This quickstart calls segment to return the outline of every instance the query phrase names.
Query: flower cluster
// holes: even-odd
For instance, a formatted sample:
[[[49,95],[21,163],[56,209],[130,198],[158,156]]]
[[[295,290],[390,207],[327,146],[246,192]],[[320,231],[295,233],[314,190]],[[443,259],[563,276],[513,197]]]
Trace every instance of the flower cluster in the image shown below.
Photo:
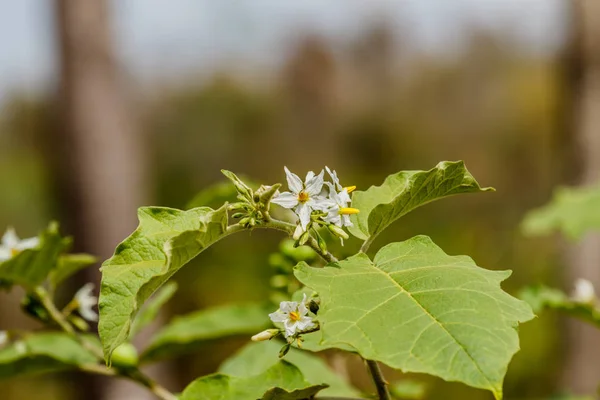
[[[271,201],[285,208],[292,209],[298,217],[298,224],[293,238],[297,240],[310,229],[313,223],[327,226],[334,234],[343,239],[349,238],[347,234],[342,228],[352,226],[349,216],[358,213],[357,209],[349,207],[351,202],[350,194],[356,186],[343,187],[340,183],[336,172],[327,167],[317,175],[312,170],[308,172],[304,181],[286,167],[284,167],[288,184],[289,191],[277,194]],[[331,183],[324,180],[325,169],[331,179]]]
[[[9,227],[6,231],[1,240],[0,245],[0,262],[8,260],[15,256],[24,250],[34,248],[39,245],[39,237],[34,237],[22,240],[18,237],[13,228]]]

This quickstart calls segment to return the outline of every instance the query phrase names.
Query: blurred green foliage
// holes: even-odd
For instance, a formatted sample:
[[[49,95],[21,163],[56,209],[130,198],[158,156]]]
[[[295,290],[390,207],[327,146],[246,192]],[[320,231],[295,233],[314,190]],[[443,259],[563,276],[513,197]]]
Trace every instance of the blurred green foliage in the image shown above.
[[[376,33],[368,32],[341,50],[311,37],[295,47],[279,75],[270,75],[267,84],[237,80],[223,73],[202,84],[189,80],[183,88],[163,89],[157,97],[139,102],[149,153],[148,173],[155,186],[153,204],[183,208],[200,190],[222,180],[221,169],[243,171],[260,183],[284,182],[283,165],[299,171],[329,166],[337,170],[344,184],[366,189],[367,182],[381,183],[384,177],[399,170],[427,169],[442,159],[463,160],[482,185],[495,187],[498,192],[484,196],[463,196],[422,207],[382,234],[370,251],[376,251],[380,243],[407,239],[417,234],[427,234],[449,254],[468,254],[481,266],[491,269],[511,269],[515,272],[504,288],[512,293],[525,284],[541,281],[560,287],[561,263],[550,239],[524,239],[519,232],[519,223],[527,209],[544,204],[566,170],[560,129],[563,112],[560,69],[552,58],[523,53],[488,35],[475,32],[460,57],[406,56],[401,69],[389,55],[390,40],[376,40],[367,59],[359,57],[359,44]],[[4,105],[0,118],[0,227],[12,224],[28,238],[51,218],[61,219],[71,211],[63,206],[65,192],[58,190],[57,156],[49,145],[56,126],[53,100],[16,98]],[[282,236],[272,232],[256,231],[249,235],[235,235],[207,250],[175,276],[181,289],[168,307],[173,313],[180,314],[227,302],[263,300],[271,293],[268,255],[276,249]],[[507,399],[546,398],[559,391],[563,340],[557,316],[545,316],[520,328],[521,349],[510,366],[504,387]],[[203,349],[202,355],[185,355],[176,365],[180,385],[216,370],[219,363],[245,340],[231,340]],[[428,385],[427,399],[487,399],[487,393],[433,378],[417,376]],[[35,400],[29,380],[0,384],[0,392]],[[55,390],[62,381],[41,378],[36,389],[53,398],[68,399],[68,392]],[[349,364],[350,374],[360,388],[372,387],[360,364]],[[331,246],[340,256],[355,250],[360,242],[349,240],[344,248]],[[12,325],[14,316],[0,312],[0,325]],[[401,378],[401,374],[388,371],[389,379]],[[343,52],[343,62],[333,53]]]

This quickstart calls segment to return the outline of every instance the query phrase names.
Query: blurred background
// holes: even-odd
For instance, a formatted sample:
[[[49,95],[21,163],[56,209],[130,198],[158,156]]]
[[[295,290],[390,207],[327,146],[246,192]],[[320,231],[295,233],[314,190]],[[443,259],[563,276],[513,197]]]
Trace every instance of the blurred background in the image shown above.
[[[137,225],[135,208],[146,204],[182,208],[202,188],[222,180],[221,167],[266,183],[283,182],[283,165],[301,174],[327,165],[338,170],[343,182],[363,189],[402,169],[430,169],[440,160],[463,160],[482,186],[495,186],[497,193],[462,196],[425,206],[396,223],[375,245],[426,233],[449,254],[470,254],[481,267],[515,271],[503,288],[514,294],[524,285],[540,282],[570,290],[575,277],[586,277],[600,286],[600,238],[590,235],[580,244],[563,243],[559,238],[523,238],[518,226],[526,211],[548,201],[555,186],[596,182],[600,168],[600,3],[593,0],[342,0],[293,2],[268,0],[53,0],[0,1],[0,230],[12,224],[23,238],[32,236],[53,219],[61,221],[63,233],[74,235],[76,249],[106,258]],[[508,370],[505,387],[507,399],[549,399],[561,393],[593,394],[600,379],[600,334],[558,315],[546,314],[520,327],[521,349]],[[200,255],[176,276],[181,288],[162,318],[224,303],[267,298],[271,271],[266,259],[282,237],[277,233],[255,232],[229,238]],[[70,374],[0,381],[1,399],[148,399],[127,385]],[[194,378],[212,371],[247,338],[214,343],[197,353],[155,367],[153,373],[172,390],[179,390]],[[430,399],[490,399],[485,392],[433,378],[417,376],[430,385]],[[36,327],[17,309],[21,293],[0,294],[0,329]],[[349,375],[360,388],[371,390],[369,379],[358,360],[348,360]],[[99,282],[98,269],[90,269],[73,282],[72,291],[88,280]],[[348,253],[359,243],[350,242]]]

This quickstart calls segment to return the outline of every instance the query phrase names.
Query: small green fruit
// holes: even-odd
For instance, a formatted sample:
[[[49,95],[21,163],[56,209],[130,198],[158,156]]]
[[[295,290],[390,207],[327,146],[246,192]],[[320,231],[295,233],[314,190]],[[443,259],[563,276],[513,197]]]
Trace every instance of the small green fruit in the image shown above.
[[[123,343],[116,348],[112,354],[112,364],[118,367],[124,368],[128,368],[137,366],[139,358],[138,353],[135,347],[130,343]]]
[[[280,251],[285,255],[297,261],[310,261],[314,260],[317,256],[316,252],[307,246],[301,246],[294,248],[294,240],[287,239],[282,241],[280,245]]]

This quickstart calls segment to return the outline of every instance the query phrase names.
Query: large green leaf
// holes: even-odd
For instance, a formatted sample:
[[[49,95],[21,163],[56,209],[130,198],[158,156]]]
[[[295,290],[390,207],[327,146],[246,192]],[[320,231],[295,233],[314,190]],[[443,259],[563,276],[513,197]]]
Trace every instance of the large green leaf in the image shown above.
[[[84,348],[76,340],[63,333],[50,332],[29,335],[17,344],[14,343],[0,349],[0,378],[10,378],[18,375],[50,372],[68,369],[73,369],[86,365],[97,364],[98,361],[94,355]]]
[[[481,188],[477,182],[469,172],[462,161],[456,162],[441,162],[434,168],[428,171],[404,171],[388,176],[381,186],[372,186],[365,191],[355,191],[352,197],[352,207],[360,209],[360,213],[352,216],[354,226],[349,228],[350,232],[358,238],[365,240],[372,236],[376,236],[394,221],[418,207],[438,199],[457,194],[464,193],[490,191],[494,188]]]
[[[600,230],[600,186],[594,187],[570,188],[558,188],[555,192],[552,201],[548,204],[540,208],[529,212],[523,222],[522,227],[525,234],[533,236],[548,234],[555,230],[561,231],[568,237],[572,239],[577,239],[587,232],[593,230]]]
[[[52,269],[56,266],[59,255],[70,244],[70,240],[61,237],[59,233],[57,223],[51,223],[47,229],[40,236],[40,244],[36,248],[24,250],[12,258],[4,262],[0,262],[0,280],[8,282],[10,284],[18,284],[30,289],[41,284],[45,280]]]
[[[273,312],[272,307],[268,307],[262,304],[250,304],[240,305],[227,305],[203,310],[176,318],[155,335],[141,357],[143,363],[169,356],[171,357],[187,353],[207,341],[229,336],[242,335],[250,336],[257,333],[271,325],[267,313]]]
[[[533,317],[530,307],[501,290],[500,283],[510,275],[510,271],[490,271],[477,267],[471,259],[465,256],[448,256],[427,237],[418,236],[407,241],[388,245],[381,249],[372,262],[364,252],[324,268],[313,268],[302,262],[296,267],[295,274],[302,283],[317,291],[321,300],[318,318],[321,325],[322,341],[325,346],[351,345],[365,358],[379,361],[405,372],[420,372],[435,375],[449,381],[459,381],[471,386],[491,390],[498,399],[502,397],[502,383],[509,361],[519,348],[517,324]]]
[[[162,307],[176,292],[178,286],[176,282],[170,281],[158,290],[146,303],[142,308],[134,320],[130,332],[130,337],[133,337],[154,321],[158,315]]]
[[[277,341],[267,341],[263,342],[251,342],[227,360],[220,367],[218,372],[239,377],[246,377],[258,375],[278,363],[279,359],[278,354],[284,343]],[[316,384],[326,383],[330,387],[320,392],[320,396],[335,396],[360,398],[360,392],[351,386],[344,380],[333,372],[323,360],[305,351],[293,348],[285,355],[285,360],[297,367],[309,383]]]
[[[185,211],[160,207],[139,208],[138,215],[140,224],[136,231],[117,247],[114,255],[102,265],[102,279],[99,302],[100,321],[99,332],[105,356],[109,361],[113,350],[128,338],[132,321],[139,309],[155,290],[163,284],[186,263],[226,234],[227,220],[226,206],[216,210],[206,207]]]
[[[63,281],[82,269],[88,267],[97,262],[97,257],[87,254],[63,254],[58,259],[57,265],[50,273],[48,277],[51,285],[55,288]]]
[[[280,361],[266,371],[258,375],[249,377],[236,377],[218,373],[199,378],[190,384],[181,395],[181,400],[201,400],[205,399],[218,400],[237,400],[246,399],[250,400],[259,399],[299,400],[310,398],[328,386],[325,385],[313,385],[306,381],[298,368],[284,361]]]

